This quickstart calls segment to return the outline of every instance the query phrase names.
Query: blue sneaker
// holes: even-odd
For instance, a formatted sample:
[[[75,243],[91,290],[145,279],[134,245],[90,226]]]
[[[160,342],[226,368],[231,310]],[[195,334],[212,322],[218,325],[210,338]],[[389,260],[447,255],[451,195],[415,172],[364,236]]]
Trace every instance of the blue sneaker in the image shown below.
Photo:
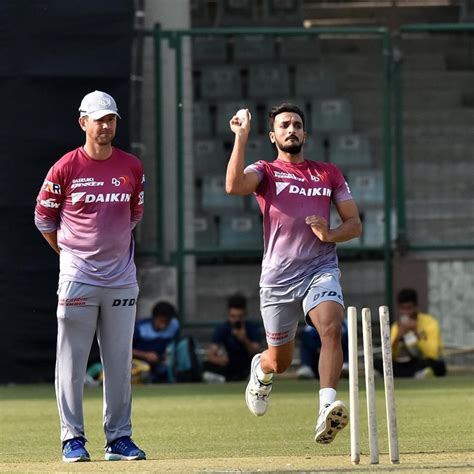
[[[63,444],[63,461],[68,463],[77,462],[86,462],[90,461],[90,456],[88,452],[85,448],[85,439],[82,437],[78,437],[67,440]]]
[[[118,461],[125,460],[129,461],[134,460],[145,460],[146,456],[145,452],[138,448],[129,436],[124,436],[115,440],[109,445],[107,446],[105,454],[105,460],[110,461]]]

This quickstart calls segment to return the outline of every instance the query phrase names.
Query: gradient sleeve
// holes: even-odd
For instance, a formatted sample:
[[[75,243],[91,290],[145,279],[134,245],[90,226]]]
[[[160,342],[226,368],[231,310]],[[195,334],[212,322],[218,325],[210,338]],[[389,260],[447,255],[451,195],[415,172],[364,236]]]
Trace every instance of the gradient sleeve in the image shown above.
[[[58,228],[60,212],[61,207],[65,198],[65,188],[61,171],[57,165],[54,165],[49,171],[44,181],[37,197],[35,211],[35,226],[43,233],[53,232]]]
[[[144,192],[145,176],[144,172],[143,165],[139,160],[133,173],[134,174],[135,184],[133,193],[131,199],[131,228],[133,229],[140,221],[143,215],[144,209]]]
[[[333,189],[332,198],[334,202],[338,202],[345,201],[353,199],[353,198],[348,185],[342,173],[339,168],[331,164],[330,166],[331,180],[333,184]]]

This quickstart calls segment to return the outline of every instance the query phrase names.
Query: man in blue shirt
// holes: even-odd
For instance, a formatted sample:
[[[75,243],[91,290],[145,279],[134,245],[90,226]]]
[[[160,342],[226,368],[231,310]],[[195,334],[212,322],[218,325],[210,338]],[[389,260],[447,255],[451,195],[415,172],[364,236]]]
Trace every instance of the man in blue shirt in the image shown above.
[[[228,313],[227,320],[216,328],[213,337],[212,342],[207,351],[207,361],[204,366],[204,380],[213,378],[205,373],[216,374],[224,376],[226,381],[231,381],[244,380],[248,378],[250,371],[250,364],[252,357],[261,350],[261,345],[262,337],[260,329],[257,323],[246,319],[247,313],[247,302],[245,296],[239,294],[235,294],[227,299]]]
[[[144,361],[150,365],[150,382],[168,382],[168,368],[165,358],[166,349],[169,344],[176,339],[179,333],[180,325],[176,315],[176,310],[169,302],[161,301],[156,304],[153,309],[151,318],[143,319],[136,322],[133,344],[133,358]]]

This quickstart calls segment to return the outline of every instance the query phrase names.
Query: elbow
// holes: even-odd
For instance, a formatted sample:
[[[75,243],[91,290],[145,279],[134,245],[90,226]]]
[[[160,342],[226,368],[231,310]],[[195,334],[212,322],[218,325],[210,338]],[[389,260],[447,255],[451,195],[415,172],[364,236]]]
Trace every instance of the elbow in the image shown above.
[[[236,186],[235,183],[229,182],[226,181],[225,189],[226,193],[230,195],[234,195],[238,194],[238,191]]]

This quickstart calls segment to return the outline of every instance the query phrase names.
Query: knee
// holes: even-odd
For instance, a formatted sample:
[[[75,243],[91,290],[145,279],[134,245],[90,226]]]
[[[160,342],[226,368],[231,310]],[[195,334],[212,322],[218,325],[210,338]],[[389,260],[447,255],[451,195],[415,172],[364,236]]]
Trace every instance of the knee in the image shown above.
[[[341,342],[342,334],[342,326],[340,322],[336,321],[332,321],[322,325],[319,329],[320,336],[322,341],[335,341],[339,343]]]

